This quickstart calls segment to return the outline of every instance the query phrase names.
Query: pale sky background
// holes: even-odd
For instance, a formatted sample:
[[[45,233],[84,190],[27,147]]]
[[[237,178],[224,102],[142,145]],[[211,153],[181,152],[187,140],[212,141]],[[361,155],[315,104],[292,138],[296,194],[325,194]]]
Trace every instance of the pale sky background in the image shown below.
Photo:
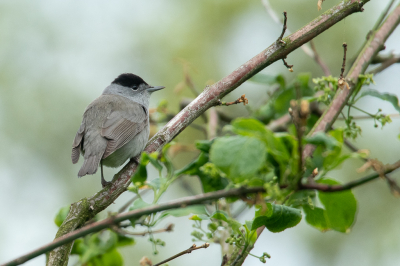
[[[90,196],[101,189],[99,173],[94,176],[76,177],[81,161],[73,166],[70,159],[71,143],[80,124],[84,109],[119,73],[130,72],[140,75],[150,84],[167,86],[165,90],[152,96],[151,105],[156,106],[161,99],[167,99],[172,110],[177,110],[179,98],[172,93],[176,85],[183,80],[182,67],[178,62],[181,58],[191,64],[193,77],[198,88],[203,88],[207,82],[219,80],[271,44],[281,34],[281,28],[268,16],[259,0],[149,1],[128,0],[110,1],[56,1],[0,0],[0,145],[2,152],[0,156],[0,263],[13,259],[51,241],[58,230],[53,221],[58,209],[82,198]],[[400,260],[399,222],[400,218],[399,200],[391,195],[385,181],[378,180],[354,190],[359,205],[356,223],[350,235],[333,232],[322,233],[302,222],[296,227],[277,234],[264,231],[252,253],[259,255],[267,251],[272,257],[266,264],[283,266],[336,265],[397,265]],[[315,39],[317,49],[335,76],[339,75],[342,57],[342,41],[348,42],[349,57],[356,52],[382,10],[389,1],[372,0],[362,13],[352,15]],[[152,255],[152,248],[147,238],[136,238],[137,245],[122,249],[126,265],[137,265],[140,258],[145,255],[158,262],[191,246],[192,221],[172,218],[164,223],[175,223],[175,232],[157,235],[167,243],[157,256]],[[400,118],[393,118],[393,123],[381,129],[375,129],[371,120],[358,121],[363,130],[362,135],[356,142],[357,147],[371,150],[371,157],[391,164],[399,159],[400,142],[397,137],[400,132]],[[315,0],[275,1],[270,2],[277,13],[288,12],[288,27],[293,32],[319,15]],[[289,73],[279,60],[262,72],[270,75],[283,73],[289,81],[301,72],[311,72],[314,77],[322,76],[322,72],[315,63],[299,49],[288,56],[288,64],[294,64],[294,73]],[[214,244],[205,250],[200,250],[172,261],[168,265],[220,265],[221,255],[219,246]],[[374,77],[376,84],[369,87],[400,96],[400,63]],[[232,100],[245,93],[251,105],[258,105],[269,89],[246,82],[226,98]],[[363,164],[358,161],[352,161],[333,173],[333,177],[343,182],[363,176],[354,170]],[[384,113],[396,113],[395,109],[389,104],[373,98],[364,98],[358,106],[372,113],[381,107]],[[386,51],[400,53],[400,30],[396,29],[386,44]],[[190,128],[177,138],[177,142],[190,143],[204,136]],[[161,201],[189,195],[177,182]],[[248,114],[243,105],[222,109],[231,115],[244,116]],[[108,210],[116,210],[133,195],[125,193]],[[195,152],[176,158],[175,163],[181,165],[195,157]],[[45,257],[41,256],[24,264],[29,266],[44,265]],[[244,265],[262,265],[256,258],[248,257]],[[323,11],[340,2],[324,1]],[[106,169],[106,176],[109,180],[117,169]],[[251,210],[239,217],[243,221],[251,218]],[[399,172],[392,175],[400,183]],[[193,96],[187,90],[182,96]],[[196,187],[199,181],[189,180]],[[77,261],[70,259],[70,265]]]

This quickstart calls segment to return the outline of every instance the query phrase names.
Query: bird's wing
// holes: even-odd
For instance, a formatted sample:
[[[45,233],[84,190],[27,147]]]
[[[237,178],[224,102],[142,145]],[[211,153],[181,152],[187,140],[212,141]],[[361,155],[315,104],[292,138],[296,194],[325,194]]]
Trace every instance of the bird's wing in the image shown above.
[[[76,134],[74,141],[73,141],[71,158],[73,163],[73,164],[77,163],[79,159],[82,142],[82,141],[84,134],[85,125],[83,121],[79,129]]]
[[[122,108],[122,106],[118,106],[118,108],[113,108],[112,112],[108,116],[103,123],[101,130],[101,136],[107,139],[107,147],[101,159],[105,159],[115,151],[120,148],[131,140],[148,125],[147,111],[143,106],[137,103],[127,100],[124,102],[125,108]]]

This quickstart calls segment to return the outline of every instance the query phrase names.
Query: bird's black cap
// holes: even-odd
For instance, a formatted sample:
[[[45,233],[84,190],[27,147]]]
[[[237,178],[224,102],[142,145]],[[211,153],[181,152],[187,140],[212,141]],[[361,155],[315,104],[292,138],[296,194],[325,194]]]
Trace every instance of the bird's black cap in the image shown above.
[[[120,75],[111,83],[114,84],[118,84],[125,87],[135,87],[140,85],[141,84],[147,84],[142,78],[136,75],[129,73],[125,73]]]

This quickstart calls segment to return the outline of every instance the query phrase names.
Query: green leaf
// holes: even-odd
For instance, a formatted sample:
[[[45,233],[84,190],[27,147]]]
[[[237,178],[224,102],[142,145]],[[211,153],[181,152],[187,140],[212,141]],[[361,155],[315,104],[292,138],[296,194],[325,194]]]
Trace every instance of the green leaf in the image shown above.
[[[67,216],[69,212],[70,208],[70,206],[67,206],[63,207],[59,210],[54,219],[55,224],[56,224],[59,228]]]
[[[398,99],[396,95],[388,93],[382,93],[376,90],[372,89],[363,89],[361,93],[359,98],[366,96],[370,96],[378,98],[382,100],[390,102],[397,111],[400,112],[399,100]]]
[[[265,161],[266,151],[265,144],[259,140],[255,138],[239,136],[234,136],[230,137],[224,137],[216,139],[210,151],[210,157],[211,161],[231,178],[248,178],[255,174],[261,167]]]
[[[102,265],[102,255],[109,252],[117,246],[118,237],[117,234],[111,231],[108,231],[109,233],[107,240],[100,236],[100,233],[96,233],[88,236],[84,238],[84,242],[82,243],[80,248],[82,252],[81,251],[80,261],[84,264],[91,262],[91,265]]]
[[[186,174],[189,175],[198,175],[199,169],[199,168],[205,164],[209,161],[209,157],[208,153],[202,152],[201,152],[197,158],[193,161],[181,169],[176,171],[175,174],[176,175]]]
[[[116,249],[113,249],[88,261],[86,265],[89,266],[123,266],[123,259],[121,255]]]
[[[118,239],[117,242],[117,247],[128,246],[133,245],[135,244],[135,240],[131,237],[128,237],[123,235],[117,234]]]
[[[333,137],[329,136],[326,134],[322,132],[319,132],[314,135],[309,137],[305,137],[304,139],[306,143],[316,145],[323,145],[327,147],[329,149],[333,149],[340,146],[340,142],[339,142]]]
[[[267,203],[268,210],[266,214],[261,216],[256,217],[253,222],[251,230],[255,230],[259,227],[264,226],[270,231],[276,233],[274,232],[279,232],[283,231],[288,228],[293,227],[298,224],[301,220],[302,216],[300,210],[293,208],[281,205],[277,205],[269,203]]]
[[[132,183],[135,185],[144,183],[147,179],[147,171],[146,167],[149,162],[148,156],[146,153],[142,153],[141,155],[140,164],[139,164],[137,169],[131,178]]]
[[[130,211],[133,210],[144,208],[145,208],[152,205],[153,204],[150,204],[144,201],[140,198],[139,198],[135,200],[132,205],[129,209]]]
[[[321,208],[315,206],[312,210],[308,205],[303,205],[303,209],[306,216],[305,218],[306,222],[319,230],[323,232],[330,230],[329,223],[327,219],[325,210]]]
[[[103,264],[101,265],[106,266],[123,266],[123,259],[120,253],[115,249],[114,249],[110,251],[104,254],[103,254],[101,259]],[[92,265],[94,266],[97,265],[97,264]]]
[[[354,222],[357,209],[357,202],[351,190],[335,192],[319,192],[318,195],[319,199],[325,208],[326,217],[329,222],[329,226],[334,230],[341,232],[348,232]],[[323,184],[336,185],[341,183],[331,179],[324,179],[317,182]]]
[[[195,145],[197,149],[198,149],[203,152],[208,153],[209,153],[209,151],[214,141],[215,140],[198,140],[200,141],[196,141]]]
[[[237,221],[234,219],[229,217],[229,215],[222,211],[217,211],[213,213],[210,218],[223,221],[227,223],[231,228],[233,231],[239,234],[242,234],[240,230],[239,230],[242,225]]]

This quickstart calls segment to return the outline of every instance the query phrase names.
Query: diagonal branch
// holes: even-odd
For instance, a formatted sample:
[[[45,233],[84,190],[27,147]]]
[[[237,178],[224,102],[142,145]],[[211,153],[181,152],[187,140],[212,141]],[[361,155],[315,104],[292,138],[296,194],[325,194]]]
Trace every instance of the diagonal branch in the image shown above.
[[[380,49],[384,44],[386,40],[394,30],[400,22],[400,6],[399,4],[383,23],[379,29],[371,33],[367,42],[346,76],[345,80],[349,83],[350,89],[348,90],[338,90],[335,97],[330,105],[309,133],[310,136],[314,135],[318,132],[325,132],[330,129],[336,119],[354,91],[358,80],[358,76],[364,73],[372,60],[380,50]],[[313,145],[306,145],[303,154],[304,158],[311,156],[315,148]]]
[[[149,141],[145,151],[152,152],[160,149],[174,138],[204,112],[211,107],[216,105],[217,101],[228,94],[257,73],[274,62],[286,57],[288,54],[298,48],[346,17],[353,13],[362,11],[362,6],[370,0],[350,0],[343,2],[329,10],[296,32],[283,39],[287,44],[283,47],[274,43],[266,49],[245,63],[223,79],[211,86],[207,86],[202,93],[179,113],[168,123]],[[111,187],[110,185],[89,198],[85,198],[71,205],[70,211],[66,219],[57,232],[56,238],[60,237],[79,228],[89,219],[109,206],[120,194],[124,192],[129,185],[130,178],[135,171],[137,166],[132,159],[121,171],[114,176]],[[72,243],[69,243],[50,252],[47,265],[67,265]]]

